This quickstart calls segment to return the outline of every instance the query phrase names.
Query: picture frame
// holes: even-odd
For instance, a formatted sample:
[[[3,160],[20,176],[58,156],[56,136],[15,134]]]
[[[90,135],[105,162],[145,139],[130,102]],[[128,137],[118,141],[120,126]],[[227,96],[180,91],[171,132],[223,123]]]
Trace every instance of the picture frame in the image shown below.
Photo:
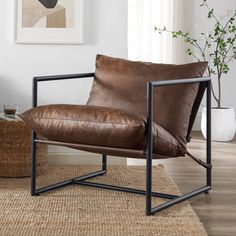
[[[14,13],[13,42],[21,44],[84,44],[84,0],[54,0],[55,4],[48,7],[45,3],[52,0],[14,0]]]

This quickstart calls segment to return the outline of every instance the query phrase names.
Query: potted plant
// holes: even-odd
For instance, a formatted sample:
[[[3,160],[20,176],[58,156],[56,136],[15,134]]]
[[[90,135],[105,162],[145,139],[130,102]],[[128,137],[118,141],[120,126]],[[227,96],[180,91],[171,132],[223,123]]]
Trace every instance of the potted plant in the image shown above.
[[[160,28],[155,27],[155,31],[161,33],[166,32],[171,34],[173,38],[177,38],[182,37],[187,45],[187,54],[193,57],[198,61],[208,61],[207,75],[213,78],[214,76],[217,80],[217,83],[212,90],[213,97],[217,105],[212,108],[212,139],[215,141],[229,141],[233,139],[236,129],[234,108],[230,108],[222,106],[222,87],[221,85],[224,75],[230,71],[230,65],[236,58],[236,19],[236,9],[232,10],[231,14],[225,19],[220,20],[214,13],[214,9],[209,7],[207,0],[203,0],[200,6],[208,8],[208,18],[214,21],[214,27],[209,33],[205,32],[201,32],[200,38],[195,38],[191,36],[189,32],[185,32],[181,30],[177,31],[169,31],[166,27]],[[203,108],[202,113],[201,130],[205,138],[206,136],[206,108]]]

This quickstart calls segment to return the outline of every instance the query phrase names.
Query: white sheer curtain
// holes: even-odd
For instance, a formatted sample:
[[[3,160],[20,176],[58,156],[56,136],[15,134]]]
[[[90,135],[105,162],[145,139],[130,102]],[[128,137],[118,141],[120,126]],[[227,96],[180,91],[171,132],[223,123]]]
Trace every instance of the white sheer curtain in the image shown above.
[[[172,39],[171,35],[166,33],[161,34],[161,35],[154,31],[154,26],[161,28],[164,26],[171,30],[176,30],[180,29],[185,30],[185,7],[184,0],[128,0],[128,54],[130,59],[137,60],[152,61],[162,63],[181,63],[186,61],[185,48],[183,42],[180,40]]]

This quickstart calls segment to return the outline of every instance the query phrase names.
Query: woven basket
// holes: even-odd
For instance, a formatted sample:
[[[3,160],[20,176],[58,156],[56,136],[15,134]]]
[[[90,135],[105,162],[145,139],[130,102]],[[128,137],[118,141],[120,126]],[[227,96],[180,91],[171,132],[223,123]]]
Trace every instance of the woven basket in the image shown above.
[[[0,120],[0,177],[27,177],[31,175],[31,131],[22,120],[16,121],[17,122],[12,121]],[[47,145],[39,144],[37,146],[37,162],[36,160],[37,165],[36,169],[37,171],[37,175],[41,175],[45,173],[47,168],[47,156],[48,150]]]

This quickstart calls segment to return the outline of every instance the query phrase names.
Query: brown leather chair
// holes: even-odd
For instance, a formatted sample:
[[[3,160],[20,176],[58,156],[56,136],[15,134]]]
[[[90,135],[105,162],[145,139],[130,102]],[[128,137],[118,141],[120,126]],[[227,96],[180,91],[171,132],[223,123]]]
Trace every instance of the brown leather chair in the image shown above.
[[[183,201],[203,192],[207,193],[211,188],[211,132],[210,128],[211,86],[211,78],[202,77],[207,66],[207,62],[200,62],[182,65],[159,64],[140,62],[135,62],[106,56],[98,55],[96,59],[96,73],[35,77],[33,83],[33,108],[23,113],[21,117],[33,129],[32,150],[32,177],[31,192],[32,196],[70,184],[76,184],[146,195],[146,214],[149,215]],[[36,143],[64,146],[81,150],[102,154],[102,170],[38,189],[36,189]],[[174,158],[186,155],[190,157],[206,169],[207,178],[206,185],[182,196],[178,196],[165,193],[152,192],[152,158]],[[90,96],[86,105],[73,105],[65,104],[41,106],[37,107],[38,82],[85,78],[94,77],[94,80]],[[88,179],[105,174],[107,170],[107,155],[146,159],[146,191],[98,183],[89,182]],[[205,90],[207,90],[207,156],[205,162],[193,156],[187,151],[186,144],[191,139],[190,135],[197,112]],[[152,196],[169,199],[169,201],[158,206],[152,208]],[[44,137],[39,139],[36,134]]]

